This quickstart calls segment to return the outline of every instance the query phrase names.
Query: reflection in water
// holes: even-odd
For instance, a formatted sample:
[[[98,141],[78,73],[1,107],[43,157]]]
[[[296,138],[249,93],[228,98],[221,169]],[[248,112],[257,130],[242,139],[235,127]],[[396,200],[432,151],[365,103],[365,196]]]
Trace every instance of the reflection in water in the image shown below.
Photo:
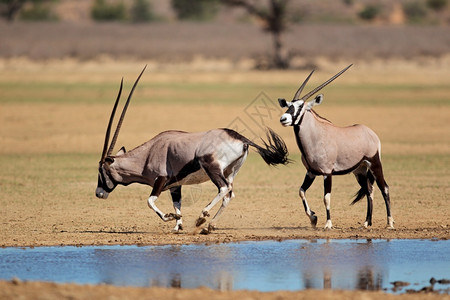
[[[208,245],[152,246],[147,247],[125,246],[83,247],[47,247],[23,250],[16,248],[0,249],[0,279],[10,279],[15,276],[24,280],[39,280],[96,284],[105,283],[121,286],[156,286],[180,288],[193,288],[204,286],[219,290],[238,290],[243,289],[264,291],[309,289],[386,290],[391,288],[390,282],[399,280],[417,284],[417,290],[426,285],[431,277],[448,277],[449,264],[447,254],[450,241],[386,240],[363,241],[359,240],[318,240],[314,241],[298,240],[279,242],[250,242],[234,244]]]
[[[364,268],[358,271],[356,289],[363,290],[368,290],[372,291],[381,290],[383,286],[382,283],[383,283],[382,276],[381,274],[375,274],[371,268],[367,267]]]
[[[321,243],[313,240],[310,244],[302,244],[296,255],[305,257],[299,267],[302,271],[303,283],[305,289],[348,289],[371,290],[380,290],[384,288],[388,285],[388,281],[382,279],[389,277],[385,258],[386,254],[382,254],[380,250],[388,252],[388,242],[384,241],[383,245],[367,240],[365,243],[361,242],[349,244],[336,244],[336,241],[325,241]]]
[[[374,291],[383,290],[383,278],[382,274],[378,273],[374,273],[373,269],[368,266],[360,269],[356,272],[356,278],[354,286],[349,285],[349,289]],[[343,287],[338,284],[335,286],[333,286],[333,282],[339,281],[339,278],[332,278],[332,272],[328,270],[324,270],[322,276],[315,277],[310,273],[303,273],[304,285],[304,289],[342,289]],[[322,278],[322,285],[320,285],[319,282]]]

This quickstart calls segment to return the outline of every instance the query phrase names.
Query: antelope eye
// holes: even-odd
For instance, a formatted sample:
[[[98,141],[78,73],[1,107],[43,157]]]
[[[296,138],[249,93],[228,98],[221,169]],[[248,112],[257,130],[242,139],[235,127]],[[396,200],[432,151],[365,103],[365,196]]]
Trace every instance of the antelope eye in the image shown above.
[[[291,105],[286,112],[286,113],[291,114],[293,114],[295,110],[294,106],[292,105]]]

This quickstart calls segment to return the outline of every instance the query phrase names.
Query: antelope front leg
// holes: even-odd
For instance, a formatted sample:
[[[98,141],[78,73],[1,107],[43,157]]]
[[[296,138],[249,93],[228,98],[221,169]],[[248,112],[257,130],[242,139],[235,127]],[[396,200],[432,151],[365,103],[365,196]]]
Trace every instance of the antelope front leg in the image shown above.
[[[306,194],[306,190],[310,187],[313,182],[315,178],[315,175],[309,172],[307,172],[302,185],[299,191],[299,194],[302,200],[303,205],[305,210],[305,212],[310,219],[311,225],[315,228],[317,224],[317,216],[315,216],[315,212],[310,209],[307,202],[305,192]]]
[[[166,182],[167,182],[167,178],[162,176],[156,178],[156,180],[152,191],[150,196],[147,201],[150,208],[154,210],[161,219],[166,222],[171,220],[178,219],[177,220],[181,218],[181,216],[176,214],[171,213],[169,214],[165,214],[160,210],[158,208],[155,204],[155,203],[162,191]]]
[[[324,203],[326,208],[327,220],[324,229],[330,229],[332,228],[332,224],[330,214],[331,193],[332,185],[332,177],[333,176],[329,175],[328,176],[324,176]]]

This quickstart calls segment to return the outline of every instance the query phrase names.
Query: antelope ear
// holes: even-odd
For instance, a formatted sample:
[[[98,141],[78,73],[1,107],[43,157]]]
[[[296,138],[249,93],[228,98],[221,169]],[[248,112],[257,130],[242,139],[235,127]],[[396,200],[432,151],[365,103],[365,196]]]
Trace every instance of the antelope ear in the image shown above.
[[[283,98],[278,98],[278,100],[280,107],[284,108],[287,107],[288,107],[288,102]]]
[[[118,156],[122,155],[126,153],[126,150],[124,146],[123,145],[117,153],[116,156]]]
[[[105,160],[106,163],[111,164],[114,162],[114,158],[112,157],[106,157]]]
[[[318,94],[320,95],[317,95],[313,101],[311,101],[307,104],[307,108],[308,110],[313,109],[311,108],[317,105],[320,105],[322,103],[323,99],[323,94]]]

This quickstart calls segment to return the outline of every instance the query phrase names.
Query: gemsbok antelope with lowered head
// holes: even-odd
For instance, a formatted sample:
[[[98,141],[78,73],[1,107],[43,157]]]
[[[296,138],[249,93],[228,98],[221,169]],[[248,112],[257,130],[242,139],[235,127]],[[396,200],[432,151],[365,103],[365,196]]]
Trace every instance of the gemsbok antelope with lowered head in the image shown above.
[[[111,114],[107,129],[102,153],[98,170],[98,184],[96,190],[96,197],[106,199],[117,185],[128,185],[132,183],[140,183],[153,187],[147,202],[150,208],[154,210],[163,221],[176,220],[175,232],[182,230],[181,204],[181,185],[198,184],[211,180],[218,189],[218,193],[215,197],[202,211],[196,222],[197,228],[205,223],[210,211],[221,199],[223,203],[207,227],[202,229],[204,233],[208,233],[215,228],[217,219],[234,196],[233,189],[233,180],[247,157],[249,147],[254,148],[268,165],[288,164],[288,152],[284,142],[273,130],[267,129],[267,142],[263,141],[264,146],[260,146],[234,131],[226,128],[194,133],[171,130],[162,132],[143,144],[128,152],[122,147],[116,155],[112,154],[126,111],[136,86],[145,69],[144,68],[135,82],[131,90],[123,109],[110,145],[109,140],[114,116],[119,102],[123,85],[122,79],[118,95]],[[166,190],[170,190],[175,213],[164,213],[154,205],[161,192]]]
[[[302,160],[307,172],[299,191],[306,213],[313,227],[317,226],[317,217],[308,205],[305,194],[317,175],[324,176],[324,200],[327,218],[325,229],[332,229],[332,224],[330,214],[332,179],[333,175],[347,174],[353,172],[360,186],[352,205],[366,196],[368,205],[366,219],[364,223],[365,228],[372,225],[373,195],[373,183],[376,182],[384,198],[387,214],[387,228],[393,228],[394,221],[390,212],[390,203],[389,188],[384,178],[380,156],[381,144],[377,135],[368,127],[359,124],[346,127],[337,127],[328,120],[318,115],[312,108],[322,103],[323,95],[317,95],[313,101],[305,102],[312,96],[334,80],[353,65],[350,65],[307,94],[300,98],[300,94],[314,71],[310,73],[295,94],[292,101],[287,101],[283,98],[278,99],[280,106],[289,109],[280,117],[280,123],[284,126],[293,126],[296,140],[302,156]]]

